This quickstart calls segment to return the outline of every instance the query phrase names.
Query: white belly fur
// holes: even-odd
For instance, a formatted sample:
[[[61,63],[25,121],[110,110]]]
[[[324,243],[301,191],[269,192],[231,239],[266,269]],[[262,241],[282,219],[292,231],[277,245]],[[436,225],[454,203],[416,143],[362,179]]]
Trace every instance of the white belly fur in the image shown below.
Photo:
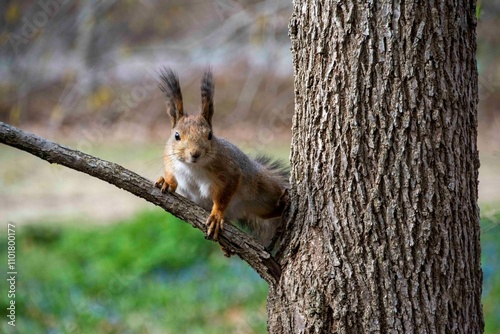
[[[177,192],[198,204],[207,210],[210,210],[212,205],[211,190],[211,182],[208,176],[204,170],[191,165],[176,161],[174,164],[174,175],[178,183]]]
[[[176,192],[185,197],[191,200],[210,212],[213,206],[213,202],[211,192],[211,181],[204,169],[190,164],[186,164],[177,160],[174,164],[174,175],[177,181],[178,185]],[[241,194],[238,191],[233,197],[227,209],[226,208],[225,218],[229,220],[233,220],[241,218],[245,215],[244,208],[242,208],[240,198]]]

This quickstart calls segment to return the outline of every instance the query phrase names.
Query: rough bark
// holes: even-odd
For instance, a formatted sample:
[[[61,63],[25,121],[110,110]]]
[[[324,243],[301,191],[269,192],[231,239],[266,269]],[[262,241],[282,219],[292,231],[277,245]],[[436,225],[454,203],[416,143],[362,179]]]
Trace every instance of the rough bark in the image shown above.
[[[146,200],[162,208],[177,217],[189,223],[194,227],[201,230],[206,235],[207,229],[205,223],[208,216],[208,212],[189,200],[179,195],[170,193],[164,194],[158,189],[153,186],[153,182],[117,164],[100,159],[76,150],[71,149],[4,123],[0,121],[0,142],[28,152],[51,163],[57,163],[98,178]],[[276,283],[280,275],[280,267],[271,255],[255,240],[231,225],[226,223],[218,241],[220,245],[240,256],[245,261],[258,272],[260,276],[270,284]]]
[[[291,207],[277,257],[282,266],[282,275],[278,285],[271,287],[268,299],[269,333],[480,333],[483,329],[481,294],[482,273],[480,268],[479,217],[477,194],[479,158],[476,146],[477,126],[477,81],[474,1],[387,1],[365,2],[353,0],[336,2],[328,1],[296,0],[290,26],[295,74],[295,110],[291,159]]]

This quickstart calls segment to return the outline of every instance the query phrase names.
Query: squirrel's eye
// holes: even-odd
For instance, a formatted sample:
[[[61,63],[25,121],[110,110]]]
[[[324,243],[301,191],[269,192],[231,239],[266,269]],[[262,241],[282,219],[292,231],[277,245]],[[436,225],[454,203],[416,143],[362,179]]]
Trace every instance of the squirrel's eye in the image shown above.
[[[209,132],[208,136],[208,140],[211,140],[213,135],[212,136],[212,132]]]
[[[176,141],[180,141],[181,140],[180,136],[178,132],[176,132],[175,135],[175,139]]]

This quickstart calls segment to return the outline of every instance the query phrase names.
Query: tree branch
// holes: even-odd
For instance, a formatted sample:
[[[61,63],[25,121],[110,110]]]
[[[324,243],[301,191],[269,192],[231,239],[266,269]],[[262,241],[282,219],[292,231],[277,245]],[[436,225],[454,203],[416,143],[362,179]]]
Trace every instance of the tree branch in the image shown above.
[[[189,223],[194,227],[200,229],[206,235],[207,229],[205,223],[208,216],[208,212],[189,200],[176,194],[164,194],[158,189],[153,186],[153,182],[117,164],[109,162],[70,148],[61,145],[4,123],[0,121],[0,142],[30,153],[51,163],[56,163],[77,170],[105,181],[146,200],[162,208],[177,217]],[[259,275],[271,285],[278,282],[281,272],[280,266],[276,261],[264,248],[260,243],[230,224],[225,224],[223,231],[219,235],[219,244],[238,255],[259,273]]]

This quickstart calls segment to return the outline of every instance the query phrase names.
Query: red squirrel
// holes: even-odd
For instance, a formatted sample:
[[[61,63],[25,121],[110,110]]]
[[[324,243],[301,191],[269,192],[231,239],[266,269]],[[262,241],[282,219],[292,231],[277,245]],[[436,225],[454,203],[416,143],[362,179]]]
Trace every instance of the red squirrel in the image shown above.
[[[226,221],[237,221],[247,226],[250,231],[264,246],[268,246],[272,239],[280,222],[280,217],[284,208],[283,196],[288,186],[288,171],[278,162],[265,157],[251,158],[234,145],[226,140],[215,136],[212,126],[212,119],[214,112],[214,86],[212,72],[207,69],[201,82],[201,96],[202,100],[201,113],[194,115],[189,115],[184,111],[181,91],[178,76],[169,68],[165,68],[160,71],[160,88],[165,95],[167,108],[173,128],[171,136],[166,143],[164,154],[165,173],[154,185],[164,191],[176,192],[186,197],[211,212],[206,223],[208,228],[207,236],[212,236],[216,241]]]

